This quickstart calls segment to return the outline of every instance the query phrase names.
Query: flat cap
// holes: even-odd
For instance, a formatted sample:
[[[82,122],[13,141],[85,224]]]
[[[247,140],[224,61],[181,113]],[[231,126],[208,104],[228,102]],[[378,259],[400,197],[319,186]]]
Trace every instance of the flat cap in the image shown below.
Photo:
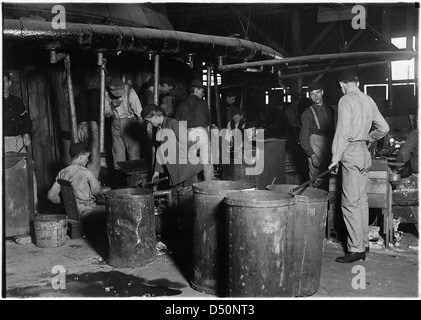
[[[198,89],[204,88],[203,84],[200,80],[196,79],[195,79],[191,81],[189,87],[190,85],[190,88],[194,87],[196,88],[200,88]]]
[[[308,86],[307,92],[311,92],[315,90],[323,89],[323,88],[320,82],[316,81],[317,82],[311,82]]]
[[[152,111],[161,111],[161,110],[157,105],[153,104],[148,104],[142,109],[141,116],[143,119],[147,118]]]

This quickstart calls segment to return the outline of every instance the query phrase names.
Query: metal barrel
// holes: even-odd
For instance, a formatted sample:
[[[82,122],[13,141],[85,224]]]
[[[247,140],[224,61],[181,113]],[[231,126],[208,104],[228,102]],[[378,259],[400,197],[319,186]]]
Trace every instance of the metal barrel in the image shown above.
[[[193,186],[194,197],[193,198],[194,215],[193,222],[193,276],[191,282],[191,286],[197,291],[215,295],[224,295],[226,290],[225,288],[226,268],[226,227],[224,198],[226,194],[234,191],[247,190],[255,190],[255,185],[246,182],[236,181],[228,181],[220,180],[218,181],[208,181],[196,183]]]
[[[323,246],[326,230],[326,218],[328,210],[328,192],[323,190],[308,187],[299,190],[294,193],[296,200],[296,213],[294,233],[294,263],[295,267],[294,286],[294,296],[307,296],[315,294],[319,288],[321,272]],[[269,185],[267,188],[278,193],[285,194],[298,185],[280,185]]]
[[[294,235],[295,207],[295,199],[293,195],[283,194],[265,190],[241,192],[227,194],[225,199],[228,223],[228,260],[229,270],[228,274],[227,295],[231,297],[293,297],[294,268],[293,251],[294,244],[291,240]]]
[[[179,239],[186,240],[184,243],[186,245],[191,246],[193,241],[193,223],[194,211],[193,190],[192,185],[188,187],[183,187],[177,188],[177,196],[178,200],[177,209],[177,228],[180,236]]]
[[[156,237],[154,211],[154,199],[153,190],[133,188],[110,190],[105,195],[106,202],[107,224],[107,231],[109,242],[109,265],[113,267],[122,268],[126,267],[130,268],[137,267],[142,267],[155,261],[157,256],[156,253]]]

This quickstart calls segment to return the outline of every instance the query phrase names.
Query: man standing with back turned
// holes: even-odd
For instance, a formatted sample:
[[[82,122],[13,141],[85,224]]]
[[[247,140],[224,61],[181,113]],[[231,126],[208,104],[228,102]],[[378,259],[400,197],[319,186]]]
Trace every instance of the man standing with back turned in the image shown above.
[[[338,121],[332,147],[332,162],[328,168],[337,167],[340,161],[342,165],[342,192],[341,207],[348,233],[347,252],[343,257],[338,257],[335,261],[341,263],[351,263],[355,261],[364,260],[369,249],[368,234],[368,221],[369,215],[368,200],[366,190],[367,174],[371,166],[371,155],[368,149],[372,142],[380,139],[388,133],[389,127],[372,98],[359,90],[359,81],[357,73],[352,70],[347,70],[341,73],[338,80],[344,95],[339,101],[338,108]],[[369,132],[373,124],[375,129]]]

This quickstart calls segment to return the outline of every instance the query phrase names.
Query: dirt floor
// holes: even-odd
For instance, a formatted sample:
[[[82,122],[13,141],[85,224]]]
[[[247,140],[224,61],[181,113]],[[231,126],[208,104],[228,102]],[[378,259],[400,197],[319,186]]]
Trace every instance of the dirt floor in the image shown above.
[[[42,298],[49,297],[62,298],[75,297],[79,298],[94,297],[124,298],[129,297],[149,297],[181,299],[186,298],[218,298],[193,290],[188,281],[191,277],[191,266],[188,253],[190,249],[184,244],[175,242],[164,244],[158,241],[156,262],[141,268],[113,268],[106,263],[107,255],[107,235],[95,232],[77,240],[68,238],[64,246],[53,248],[41,248],[32,243],[19,244],[11,240],[5,241],[5,278],[6,298]],[[402,234],[401,245],[385,249],[371,249],[365,261],[352,264],[338,264],[333,259],[344,254],[340,244],[325,239],[322,260],[322,269],[318,293],[303,299],[313,299],[348,298],[352,297],[379,298],[393,297],[408,298],[419,297],[418,260],[418,236],[408,232]],[[53,289],[53,285],[59,282],[55,277],[57,270],[53,273],[53,267],[61,269],[61,265],[66,273],[66,289]],[[176,254],[174,249],[184,247],[184,253]],[[365,281],[355,276],[362,276],[362,269],[365,273]]]

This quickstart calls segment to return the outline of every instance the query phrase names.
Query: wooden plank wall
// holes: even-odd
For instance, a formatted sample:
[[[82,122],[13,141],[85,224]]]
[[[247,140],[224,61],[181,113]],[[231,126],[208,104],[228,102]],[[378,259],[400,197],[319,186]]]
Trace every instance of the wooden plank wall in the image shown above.
[[[37,180],[38,188],[38,197],[39,205],[41,209],[48,206],[47,194],[54,181],[57,170],[57,166],[60,161],[56,146],[56,141],[54,131],[54,125],[52,116],[50,94],[50,87],[49,78],[48,69],[27,70],[25,74],[27,89],[29,111],[32,122],[32,148],[34,164],[34,168]]]

